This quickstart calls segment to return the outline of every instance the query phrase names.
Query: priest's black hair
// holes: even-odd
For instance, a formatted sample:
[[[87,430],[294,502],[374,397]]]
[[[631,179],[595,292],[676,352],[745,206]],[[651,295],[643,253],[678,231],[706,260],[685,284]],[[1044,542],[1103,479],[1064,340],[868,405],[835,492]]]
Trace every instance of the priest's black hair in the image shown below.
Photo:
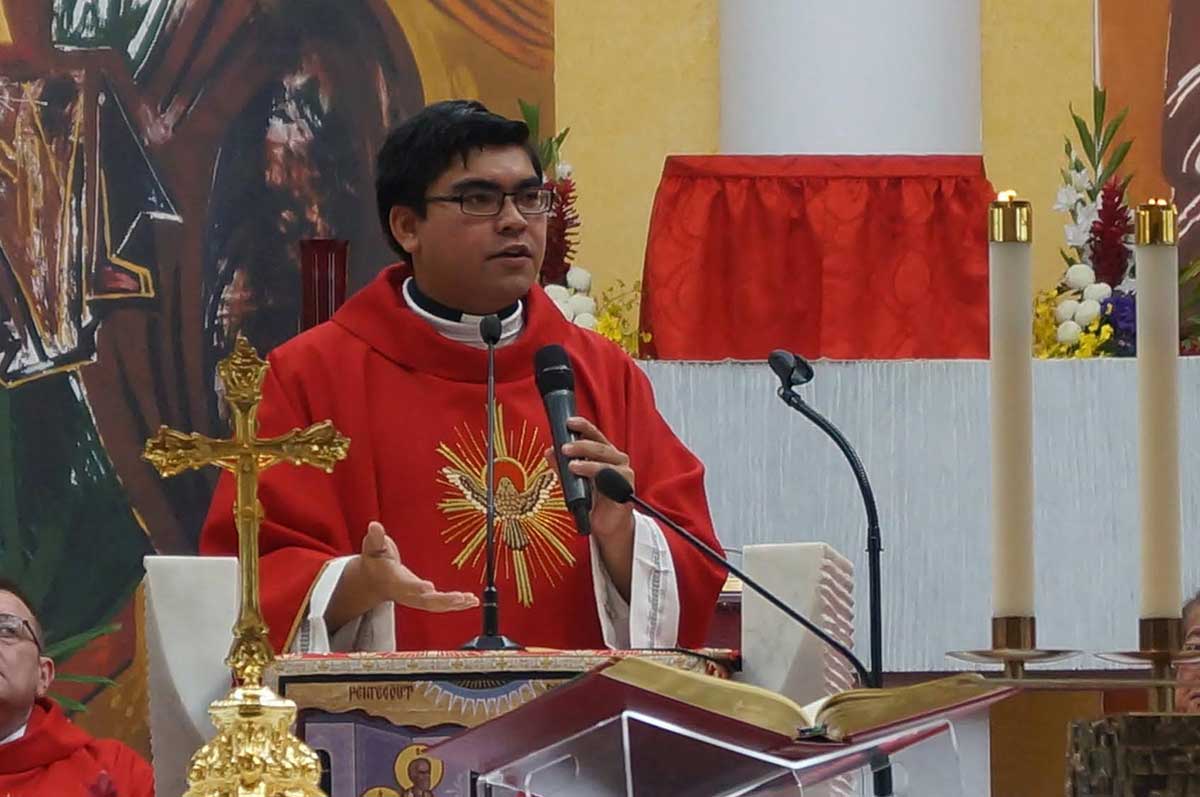
[[[446,170],[455,156],[465,164],[472,151],[485,147],[519,145],[524,148],[539,179],[543,178],[543,169],[535,147],[530,141],[530,132],[526,123],[495,114],[476,100],[448,100],[429,105],[391,131],[381,147],[376,160],[376,197],[379,220],[387,241],[404,260],[411,263],[411,259],[391,234],[389,219],[392,207],[399,206],[411,208],[423,217],[426,210],[425,196],[429,188]]]

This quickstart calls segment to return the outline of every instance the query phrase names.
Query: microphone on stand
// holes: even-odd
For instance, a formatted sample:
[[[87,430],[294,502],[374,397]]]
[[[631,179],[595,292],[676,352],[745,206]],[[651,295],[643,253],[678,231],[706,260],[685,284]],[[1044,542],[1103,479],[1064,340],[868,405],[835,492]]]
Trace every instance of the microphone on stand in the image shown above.
[[[565,502],[574,519],[578,532],[582,535],[590,534],[590,513],[592,506],[591,486],[589,480],[570,472],[569,465],[573,458],[562,455],[562,446],[578,439],[578,435],[568,429],[566,421],[576,414],[573,371],[567,354],[561,345],[551,344],[538,349],[534,358],[535,380],[544,403],[550,427],[559,476]]]
[[[871,677],[867,685],[874,688],[882,688],[882,641],[880,553],[882,549],[876,502],[864,467],[856,452],[839,430],[818,412],[806,404],[794,388],[809,383],[814,377],[814,369],[803,357],[783,350],[775,350],[769,355],[768,363],[781,382],[778,394],[783,401],[809,419],[832,439],[849,462],[859,486],[867,517],[867,534]],[[878,797],[887,797],[894,794],[893,779],[889,758],[885,753],[880,752],[872,756],[873,792]]]
[[[832,439],[848,461],[859,486],[867,517],[867,542],[868,562],[871,679],[868,686],[882,689],[882,610],[880,554],[882,550],[879,521],[874,494],[862,462],[848,441],[832,423],[807,404],[793,388],[812,381],[814,374],[812,366],[801,356],[782,350],[775,350],[769,356],[768,363],[781,382],[778,394],[783,401],[809,419]]]
[[[710,560],[727,572],[739,578],[746,585],[842,656],[856,671],[860,683],[868,686],[870,679],[865,667],[849,649],[755,581],[704,542],[660,511],[636,495],[630,482],[613,468],[604,468],[596,476],[595,483],[598,490],[609,499],[618,503],[632,503],[640,510],[668,527]]]
[[[479,328],[480,335],[487,348],[487,376],[486,399],[487,416],[486,461],[486,545],[485,586],[482,599],[482,633],[462,646],[463,650],[520,650],[522,646],[499,633],[498,594],[495,581],[495,422],[496,410],[495,387],[495,347],[501,336],[501,323],[498,315],[492,314],[482,318]]]

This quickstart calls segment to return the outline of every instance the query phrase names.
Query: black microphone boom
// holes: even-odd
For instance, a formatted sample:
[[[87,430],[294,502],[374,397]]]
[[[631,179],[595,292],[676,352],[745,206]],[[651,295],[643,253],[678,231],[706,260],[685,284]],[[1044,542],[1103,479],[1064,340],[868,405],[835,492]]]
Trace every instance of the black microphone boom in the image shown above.
[[[844,645],[786,604],[739,569],[700,539],[635,494],[632,485],[616,469],[606,468],[599,472],[595,481],[598,490],[609,499],[619,503],[632,502],[641,510],[667,526],[709,559],[728,572],[741,579],[743,583],[840,654],[855,670],[861,684],[869,685],[870,679],[866,669],[859,659]]]
[[[579,534],[586,535],[590,532],[590,513],[592,505],[591,487],[589,480],[575,474],[568,468],[572,458],[562,455],[562,446],[579,438],[569,430],[566,421],[576,414],[573,370],[566,352],[560,345],[551,344],[538,349],[534,358],[535,380],[543,400],[549,422],[560,480],[566,505],[573,517]]]
[[[495,581],[495,450],[494,444],[496,407],[495,390],[495,347],[501,336],[501,323],[498,315],[492,314],[482,318],[479,327],[480,335],[487,348],[487,376],[486,399],[487,420],[486,459],[486,526],[485,583],[482,602],[482,634],[466,643],[462,649],[475,650],[517,650],[523,647],[499,633],[498,593]]]
[[[862,461],[845,437],[831,422],[810,406],[792,388],[812,381],[814,372],[811,365],[802,357],[783,350],[776,350],[769,355],[768,363],[781,382],[777,393],[783,401],[809,419],[832,439],[850,464],[861,493],[867,519],[867,545],[868,559],[871,687],[882,688],[882,607],[880,554],[882,550],[879,519],[874,495]]]

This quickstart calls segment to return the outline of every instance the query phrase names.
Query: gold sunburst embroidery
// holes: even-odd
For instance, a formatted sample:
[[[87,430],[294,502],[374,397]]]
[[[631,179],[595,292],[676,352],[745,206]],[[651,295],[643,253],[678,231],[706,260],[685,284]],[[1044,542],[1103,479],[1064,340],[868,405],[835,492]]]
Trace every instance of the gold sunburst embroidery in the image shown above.
[[[505,429],[502,406],[497,405],[495,423],[495,480],[497,577],[516,581],[518,601],[525,606],[533,606],[535,580],[555,584],[565,570],[576,562],[567,542],[574,536],[573,521],[565,506],[559,480],[542,455],[547,446],[541,442],[539,432],[523,422],[519,431]],[[448,544],[461,546],[451,563],[459,569],[469,566],[478,569],[481,580],[484,576],[486,543],[486,431],[474,431],[463,425],[454,430],[457,439],[453,446],[443,442],[436,449],[449,463],[440,469],[438,482],[448,489],[438,505],[450,524],[441,533]]]

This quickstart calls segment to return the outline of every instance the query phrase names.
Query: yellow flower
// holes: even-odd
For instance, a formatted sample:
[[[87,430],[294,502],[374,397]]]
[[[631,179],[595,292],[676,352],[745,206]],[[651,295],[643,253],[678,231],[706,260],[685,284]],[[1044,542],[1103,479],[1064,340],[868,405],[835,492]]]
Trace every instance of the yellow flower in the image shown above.
[[[1075,293],[1071,291],[1044,290],[1038,293],[1034,301],[1034,356],[1042,359],[1075,358],[1082,359],[1109,356],[1100,348],[1113,336],[1113,329],[1105,317],[1095,319],[1086,328],[1076,344],[1060,343],[1057,339],[1058,323],[1054,313],[1061,300]]]
[[[650,335],[639,331],[638,327],[640,298],[640,282],[636,282],[628,288],[622,280],[615,280],[612,286],[603,292],[597,304],[597,322],[595,331],[620,346],[632,355],[637,356],[640,343],[650,341]]]
[[[606,309],[598,316],[595,331],[604,337],[618,344],[622,343],[622,327],[620,318]]]
[[[1034,305],[1034,352],[1034,356],[1044,359],[1068,356],[1069,348],[1066,344],[1059,343],[1057,339],[1057,322],[1055,318],[1055,310],[1058,304],[1059,294],[1053,290],[1046,290],[1038,293]]]

